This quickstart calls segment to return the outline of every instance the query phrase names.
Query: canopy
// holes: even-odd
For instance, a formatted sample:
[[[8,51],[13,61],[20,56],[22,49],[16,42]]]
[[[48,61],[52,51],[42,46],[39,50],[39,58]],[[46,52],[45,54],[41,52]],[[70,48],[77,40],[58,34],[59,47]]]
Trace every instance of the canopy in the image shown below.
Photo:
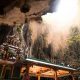
[[[63,76],[70,75],[70,72],[76,72],[77,70],[76,69],[67,67],[54,64],[41,61],[32,59],[26,59],[26,62],[24,63],[28,62],[26,63],[30,65],[29,72],[30,76],[39,76],[40,74],[40,77],[47,77],[54,78],[55,76],[55,72],[57,72],[57,75],[58,77]],[[25,68],[24,66],[21,70],[21,75],[25,69]]]

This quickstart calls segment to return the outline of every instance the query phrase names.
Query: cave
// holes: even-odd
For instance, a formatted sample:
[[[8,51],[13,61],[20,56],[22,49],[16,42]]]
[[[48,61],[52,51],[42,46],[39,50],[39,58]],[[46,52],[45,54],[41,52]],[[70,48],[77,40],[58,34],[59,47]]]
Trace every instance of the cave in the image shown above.
[[[13,32],[11,31],[13,31],[13,27],[12,27],[7,24],[0,24],[0,45],[7,41],[7,37],[8,35],[12,35]]]
[[[18,0],[0,0],[0,15],[4,15],[6,12],[8,10],[12,9],[12,8],[16,2]]]

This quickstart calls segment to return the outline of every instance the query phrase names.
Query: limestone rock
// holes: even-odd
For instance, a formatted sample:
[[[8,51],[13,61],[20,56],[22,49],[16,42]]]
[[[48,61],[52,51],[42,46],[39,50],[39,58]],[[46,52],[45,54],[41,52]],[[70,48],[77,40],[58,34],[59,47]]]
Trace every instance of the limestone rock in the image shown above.
[[[50,5],[51,4],[49,4],[51,0],[28,0],[30,1],[27,0],[27,1],[30,6],[30,11],[26,13],[26,17],[30,18],[34,17],[38,17],[42,15],[43,15],[44,11],[46,14],[49,9]],[[14,21],[18,23],[23,23],[25,18],[25,14],[20,11],[20,7],[22,6],[17,6],[19,7],[15,6],[13,8],[4,15],[0,15],[0,23],[6,23],[12,25]],[[19,0],[21,1],[21,5],[25,3],[22,2],[25,0]]]

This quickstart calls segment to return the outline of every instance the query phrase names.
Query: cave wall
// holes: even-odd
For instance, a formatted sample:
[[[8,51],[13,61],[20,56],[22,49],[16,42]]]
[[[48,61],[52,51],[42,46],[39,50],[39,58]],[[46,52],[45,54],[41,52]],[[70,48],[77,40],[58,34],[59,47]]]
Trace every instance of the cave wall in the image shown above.
[[[29,0],[29,1],[28,0],[27,1],[30,6],[30,9],[29,12],[26,13],[27,17],[32,18],[32,17],[39,17],[39,16],[43,15],[44,12],[47,13],[48,10],[49,10],[49,7],[50,7],[50,2],[51,0]],[[4,15],[4,16],[0,15],[0,23],[11,24],[12,25],[14,21],[18,23],[23,23],[25,18],[25,16],[24,13],[22,13],[20,10],[21,7],[24,4],[24,0],[20,0],[20,3],[19,4],[21,5],[17,7],[17,6],[14,6],[15,7],[10,10],[10,11],[7,12],[6,15]],[[6,0],[5,0],[6,1]],[[21,3],[21,4],[20,3]]]
[[[0,45],[7,41],[7,37],[8,35],[12,35],[13,27],[10,26],[6,24],[0,24]]]

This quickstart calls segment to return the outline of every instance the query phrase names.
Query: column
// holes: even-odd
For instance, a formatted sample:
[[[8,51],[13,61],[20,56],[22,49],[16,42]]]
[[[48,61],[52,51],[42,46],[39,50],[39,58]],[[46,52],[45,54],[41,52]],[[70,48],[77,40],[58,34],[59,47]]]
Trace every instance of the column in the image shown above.
[[[13,76],[14,69],[14,65],[12,66],[10,67],[12,67],[11,72],[11,80],[12,80]]]
[[[29,65],[27,65],[26,70],[25,72],[22,80],[30,80],[29,73],[29,67],[30,69]]]
[[[40,80],[40,75],[38,75],[38,80]]]
[[[1,73],[1,77],[3,80],[5,75],[6,69],[6,65],[3,65],[2,71]]]
[[[72,79],[73,80],[75,80],[75,78],[73,74],[74,73],[71,73]]]
[[[55,72],[55,80],[58,80],[57,71],[56,69]]]

